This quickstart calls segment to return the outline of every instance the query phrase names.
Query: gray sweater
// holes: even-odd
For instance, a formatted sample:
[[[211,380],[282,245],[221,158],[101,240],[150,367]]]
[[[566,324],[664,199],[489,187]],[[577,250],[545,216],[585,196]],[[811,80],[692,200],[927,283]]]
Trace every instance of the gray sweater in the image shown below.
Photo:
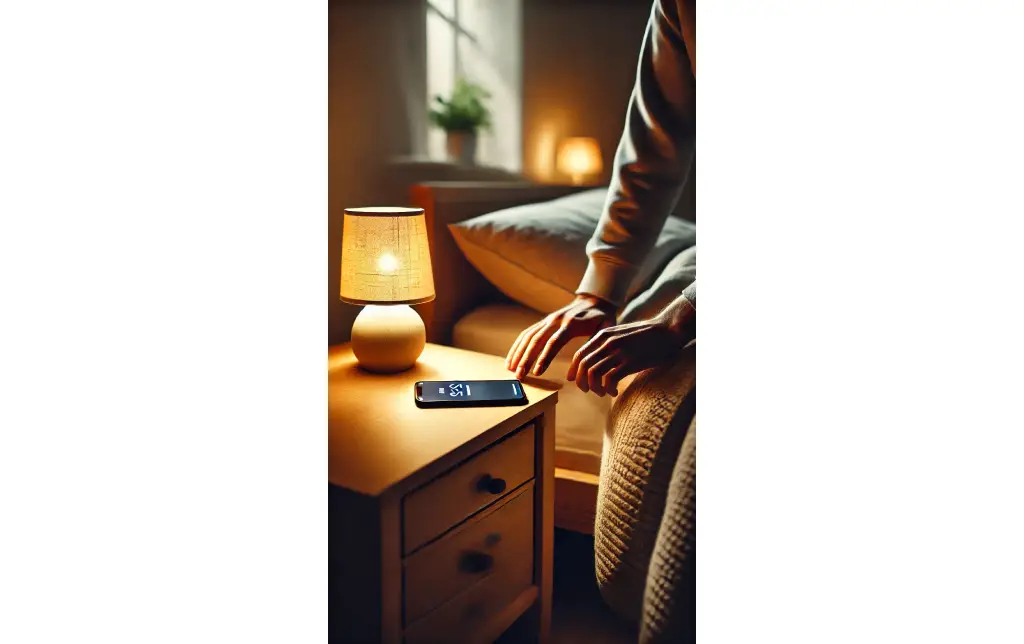
[[[695,141],[695,0],[655,0],[642,45],[635,84],[629,102],[624,129],[615,155],[613,176],[602,217],[588,246],[589,264],[577,292],[592,294],[619,305],[623,303],[629,287],[679,198],[694,159]],[[696,307],[696,282],[684,290],[687,300]]]

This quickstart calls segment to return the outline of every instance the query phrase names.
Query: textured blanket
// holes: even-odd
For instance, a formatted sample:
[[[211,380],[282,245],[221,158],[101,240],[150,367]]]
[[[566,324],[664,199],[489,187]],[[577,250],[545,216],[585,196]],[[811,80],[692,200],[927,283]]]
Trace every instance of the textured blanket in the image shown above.
[[[598,583],[606,603],[624,618],[640,621],[641,642],[680,642],[694,640],[695,483],[696,455],[695,402],[695,341],[669,366],[640,374],[620,396],[612,410],[605,437],[595,529],[595,564]]]

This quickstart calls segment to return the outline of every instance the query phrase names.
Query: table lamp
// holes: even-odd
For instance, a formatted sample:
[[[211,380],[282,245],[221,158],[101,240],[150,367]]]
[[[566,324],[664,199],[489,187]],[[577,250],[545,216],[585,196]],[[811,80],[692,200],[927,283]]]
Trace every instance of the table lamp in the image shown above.
[[[360,366],[366,370],[381,373],[393,373],[403,371],[413,366],[425,347],[426,335],[422,318],[408,306],[431,301],[435,296],[424,211],[420,208],[386,207],[348,208],[344,211],[340,299],[345,302],[364,306],[354,321],[351,334],[351,347]]]
[[[559,147],[556,162],[558,170],[571,176],[573,185],[582,185],[586,177],[599,175],[602,170],[602,160],[598,143],[594,138],[575,137],[564,140]]]

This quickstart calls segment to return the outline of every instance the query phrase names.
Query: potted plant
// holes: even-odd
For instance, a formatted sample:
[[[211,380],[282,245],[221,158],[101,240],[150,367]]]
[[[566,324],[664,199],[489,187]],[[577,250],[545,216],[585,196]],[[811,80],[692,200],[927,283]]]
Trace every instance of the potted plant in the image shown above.
[[[450,160],[465,164],[475,163],[478,130],[490,128],[491,122],[491,112],[484,102],[491,95],[480,86],[462,78],[458,78],[451,96],[447,99],[439,95],[434,98],[435,106],[430,109],[429,116],[431,123],[444,130],[447,135],[447,151]]]

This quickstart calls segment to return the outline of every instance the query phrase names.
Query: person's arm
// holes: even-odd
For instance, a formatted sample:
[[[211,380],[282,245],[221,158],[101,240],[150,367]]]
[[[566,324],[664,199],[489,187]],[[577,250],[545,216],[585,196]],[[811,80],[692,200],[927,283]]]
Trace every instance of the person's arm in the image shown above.
[[[591,260],[576,293],[594,295],[617,306],[622,304],[633,280],[678,200],[694,157],[695,103],[695,41],[695,19],[691,9],[692,1],[655,0],[647,27],[638,65],[636,80],[628,107],[625,126],[615,157],[613,175],[603,215],[586,249]]]
[[[509,350],[505,365],[521,379],[526,373],[543,374],[553,359],[571,338],[591,335],[615,323],[615,309],[622,304],[631,283],[679,197],[693,160],[695,108],[695,29],[693,0],[655,0],[640,54],[636,80],[627,111],[626,123],[616,155],[614,175],[601,220],[586,250],[591,259],[574,301],[524,330]]]
[[[696,300],[696,290],[697,282],[695,281],[683,290],[682,295],[685,299],[688,305],[692,308],[695,314]]]

